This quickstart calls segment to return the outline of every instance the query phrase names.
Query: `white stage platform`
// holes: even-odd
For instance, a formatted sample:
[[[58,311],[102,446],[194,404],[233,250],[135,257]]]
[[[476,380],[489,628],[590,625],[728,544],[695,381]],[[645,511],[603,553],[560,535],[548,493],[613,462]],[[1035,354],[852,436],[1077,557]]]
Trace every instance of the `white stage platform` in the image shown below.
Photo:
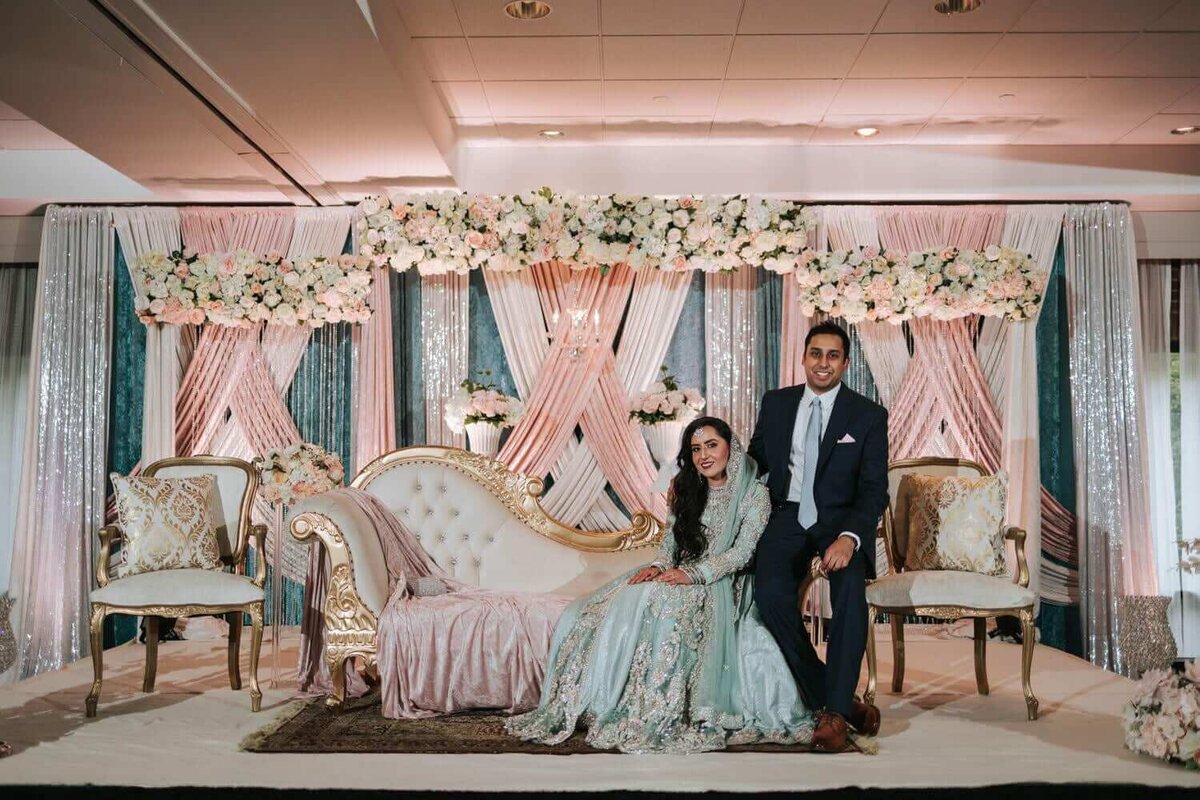
[[[161,644],[157,692],[140,694],[143,648],[132,644],[106,652],[106,681],[97,719],[85,720],[82,705],[92,676],[87,659],[61,671],[0,689],[0,737],[14,746],[14,755],[0,761],[0,784],[269,787],[279,789],[349,788],[394,790],[525,791],[797,791],[843,787],[975,787],[1032,783],[1135,784],[1200,788],[1200,774],[1137,756],[1123,749],[1119,715],[1131,682],[1056,650],[1039,646],[1034,659],[1034,686],[1041,702],[1041,719],[1028,722],[1019,679],[1020,647],[991,641],[988,647],[991,696],[975,695],[971,642],[939,629],[909,627],[906,690],[902,697],[890,694],[890,645],[887,626],[880,627],[882,725],[878,756],[752,753],[672,756],[585,755],[581,756],[473,755],[251,754],[237,750],[240,739],[271,721],[295,694],[290,688],[269,688],[269,663],[260,671],[265,693],[263,712],[251,714],[247,689],[234,693],[226,684],[223,642],[200,641]],[[295,633],[284,642],[287,663],[295,659]]]

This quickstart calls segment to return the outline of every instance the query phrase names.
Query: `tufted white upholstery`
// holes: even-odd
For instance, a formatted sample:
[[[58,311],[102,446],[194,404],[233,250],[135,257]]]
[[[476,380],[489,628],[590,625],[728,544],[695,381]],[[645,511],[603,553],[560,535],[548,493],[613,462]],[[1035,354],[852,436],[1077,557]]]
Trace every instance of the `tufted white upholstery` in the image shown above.
[[[144,472],[144,474],[162,478],[177,478],[208,474],[216,475],[217,481],[217,491],[213,496],[212,516],[222,556],[231,556],[237,551],[241,507],[248,483],[247,475],[241,468],[221,465],[168,465]]]
[[[868,603],[880,608],[906,608],[943,605],[960,606],[982,609],[1004,609],[1024,607],[1034,603],[1035,595],[1031,590],[1013,583],[1007,576],[997,577],[968,572],[944,570],[920,570],[884,576],[868,585],[866,590]]]
[[[264,599],[264,590],[258,587],[246,576],[206,569],[174,569],[135,574],[114,581],[91,592],[91,601],[121,607],[192,605],[218,606],[246,604]]]

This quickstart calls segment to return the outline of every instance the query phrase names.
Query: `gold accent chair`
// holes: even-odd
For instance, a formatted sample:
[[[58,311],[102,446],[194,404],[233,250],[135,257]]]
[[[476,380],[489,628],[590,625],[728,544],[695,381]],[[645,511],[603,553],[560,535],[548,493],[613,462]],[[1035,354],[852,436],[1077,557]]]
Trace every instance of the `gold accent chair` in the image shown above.
[[[98,588],[92,591],[90,632],[94,680],[86,701],[86,716],[95,717],[103,679],[103,619],[110,614],[144,615],[146,623],[146,659],[142,691],[152,693],[155,683],[159,617],[183,617],[197,615],[222,615],[229,623],[228,670],[231,689],[241,689],[239,653],[244,614],[251,616],[252,628],[250,663],[251,708],[260,711],[262,695],[257,678],[264,615],[265,549],[266,526],[251,524],[251,509],[259,482],[258,472],[244,460],[209,456],[166,458],[149,464],[140,474],[147,477],[179,478],[209,474],[216,475],[220,509],[214,520],[223,563],[233,571],[195,569],[161,570],[109,580],[109,565],[113,545],[123,535],[118,525],[106,526],[99,531],[100,550],[96,573]],[[250,536],[255,540],[255,578],[245,576]]]
[[[890,572],[868,585],[867,702],[874,702],[877,682],[876,648],[874,626],[878,613],[889,614],[892,631],[893,655],[892,692],[902,693],[905,663],[904,616],[921,616],[950,621],[969,618],[974,620],[974,649],[977,690],[982,696],[989,693],[986,665],[986,622],[989,617],[1011,615],[1020,618],[1023,633],[1022,682],[1029,720],[1037,720],[1038,701],[1032,690],[1030,680],[1035,638],[1033,622],[1035,595],[1029,588],[1029,570],[1025,552],[1026,531],[1016,527],[1008,527],[1003,538],[1014,543],[1018,569],[1014,582],[1001,577],[946,570],[906,570],[904,562],[907,548],[907,499],[897,495],[901,479],[906,473],[950,477],[976,477],[988,475],[986,468],[976,462],[954,458],[924,457],[892,462],[889,466],[889,504],[884,513],[883,530]]]

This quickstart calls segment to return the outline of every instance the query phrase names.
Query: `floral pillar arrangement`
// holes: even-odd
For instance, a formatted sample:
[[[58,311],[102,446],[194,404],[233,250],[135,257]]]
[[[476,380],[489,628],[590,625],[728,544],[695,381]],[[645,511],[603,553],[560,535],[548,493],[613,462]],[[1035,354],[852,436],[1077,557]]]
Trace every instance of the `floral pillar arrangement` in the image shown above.
[[[329,491],[341,485],[345,475],[344,468],[339,456],[311,443],[301,443],[273,450],[254,462],[261,475],[260,496],[272,506],[276,516],[272,546],[272,649],[272,685],[277,687],[279,680],[279,641],[283,603],[282,548],[286,508],[299,500]]]
[[[449,428],[456,433],[466,433],[470,451],[493,458],[498,453],[501,430],[512,427],[519,419],[524,410],[520,401],[501,392],[495,384],[478,382],[467,379],[460,384],[460,390],[445,403],[445,419]],[[491,371],[485,371],[481,374],[486,378]]]
[[[629,417],[639,422],[652,455],[660,466],[672,461],[677,454],[683,429],[704,408],[705,402],[696,388],[680,388],[675,377],[668,373],[664,365],[660,370],[663,374],[659,382],[651,386],[648,391],[639,394],[632,401]]]

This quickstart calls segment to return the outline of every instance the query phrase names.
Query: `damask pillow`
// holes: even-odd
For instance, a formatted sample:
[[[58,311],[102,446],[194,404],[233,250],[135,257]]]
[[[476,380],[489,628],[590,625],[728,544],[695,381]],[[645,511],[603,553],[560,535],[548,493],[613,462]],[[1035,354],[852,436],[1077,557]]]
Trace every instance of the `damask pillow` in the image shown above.
[[[1008,474],[1002,471],[994,475],[975,478],[908,474],[902,478],[897,495],[907,495],[908,521],[908,543],[905,565],[908,570],[956,570],[996,576],[1007,575],[1004,523],[1008,485]]]
[[[119,571],[121,577],[146,572],[183,568],[222,569],[220,550],[211,512],[213,495],[217,485],[216,475],[208,474],[181,478],[125,477],[113,474],[111,478],[115,489],[117,509],[123,534],[124,562]]]

